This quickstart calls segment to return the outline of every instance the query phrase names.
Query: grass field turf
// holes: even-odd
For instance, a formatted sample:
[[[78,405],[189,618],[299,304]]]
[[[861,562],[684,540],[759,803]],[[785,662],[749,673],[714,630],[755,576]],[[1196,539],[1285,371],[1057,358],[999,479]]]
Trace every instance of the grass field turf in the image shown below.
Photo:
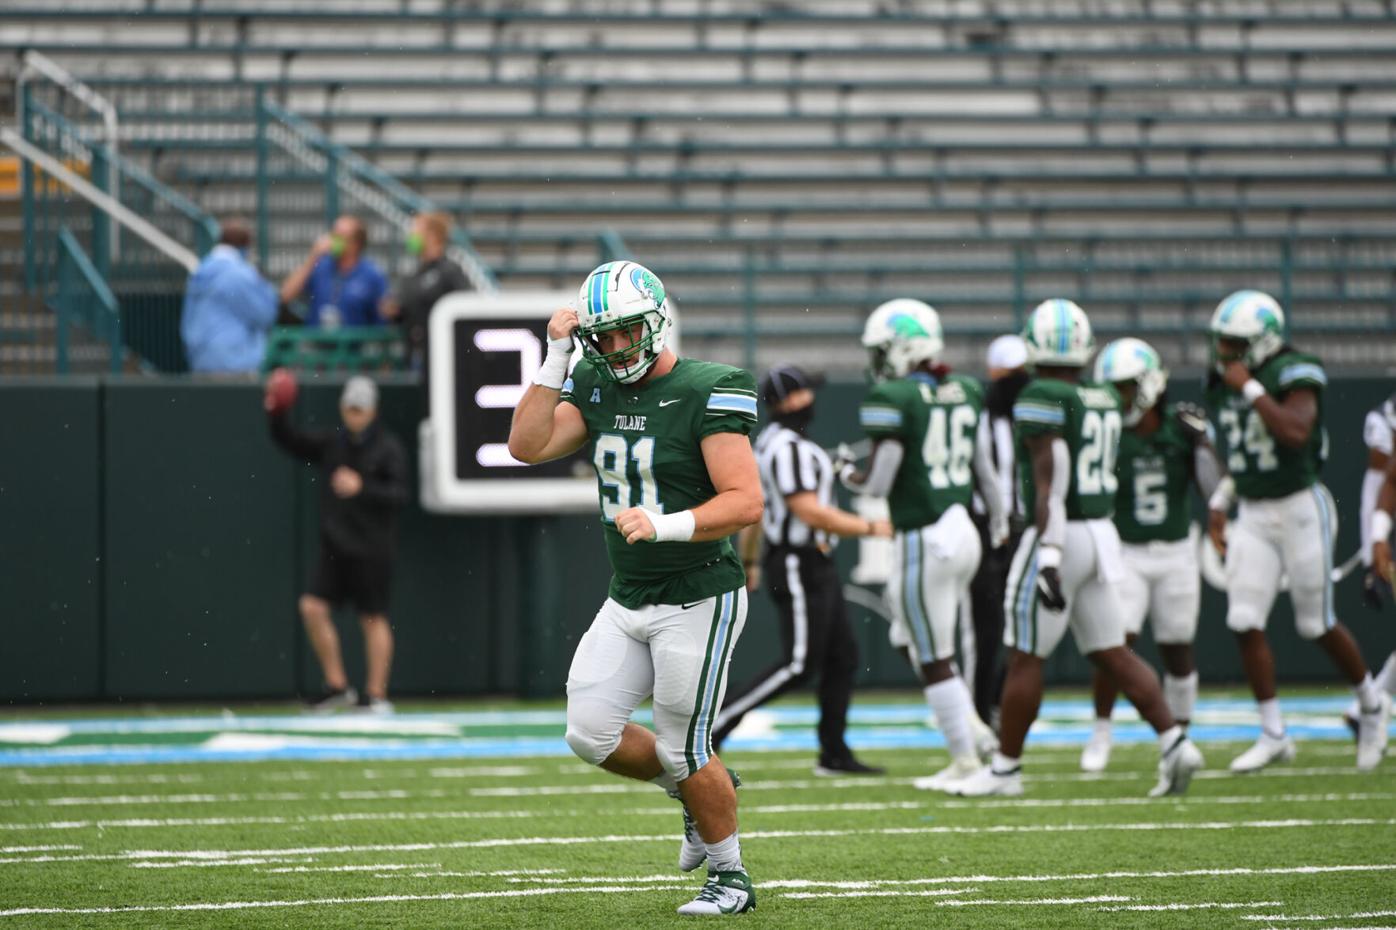
[[[702,882],[675,869],[680,824],[677,807],[652,786],[626,783],[563,756],[515,758],[0,767],[0,927],[436,927],[491,926],[560,928],[685,925],[673,912]],[[863,755],[890,768],[887,779],[821,779],[811,776],[809,751],[724,753],[747,783],[740,793],[744,856],[758,889],[758,911],[740,918],[743,926],[802,927],[1396,927],[1396,761],[1366,775],[1354,771],[1350,742],[1305,742],[1295,763],[1246,778],[1225,775],[1225,764],[1244,743],[1205,743],[1209,766],[1184,799],[1147,800],[1157,753],[1151,744],[1118,745],[1109,772],[1098,778],[1077,773],[1078,746],[1029,746],[1026,799],[966,801],[913,790],[908,781],[944,761],[944,751],[877,749]]]

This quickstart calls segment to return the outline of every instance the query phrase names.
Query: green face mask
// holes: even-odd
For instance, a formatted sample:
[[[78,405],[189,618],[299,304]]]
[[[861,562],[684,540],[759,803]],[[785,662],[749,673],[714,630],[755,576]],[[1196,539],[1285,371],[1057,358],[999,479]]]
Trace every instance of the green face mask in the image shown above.
[[[336,235],[331,235],[329,254],[336,258],[340,257],[344,252],[346,247],[346,242],[343,237]]]
[[[413,256],[417,256],[421,254],[423,247],[423,237],[418,232],[411,232],[405,237],[404,244],[405,249],[408,254]]]

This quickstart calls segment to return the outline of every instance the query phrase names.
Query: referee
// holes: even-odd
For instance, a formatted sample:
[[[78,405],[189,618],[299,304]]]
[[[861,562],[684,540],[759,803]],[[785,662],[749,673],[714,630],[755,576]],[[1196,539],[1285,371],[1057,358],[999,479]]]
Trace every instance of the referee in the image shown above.
[[[714,725],[712,743],[716,751],[750,710],[817,676],[820,711],[819,738],[821,750],[816,775],[879,774],[884,770],[860,763],[844,741],[847,714],[858,661],[857,647],[848,620],[841,581],[831,555],[837,536],[891,536],[891,524],[886,520],[869,521],[834,505],[834,469],[828,454],[805,435],[814,413],[815,390],[824,380],[792,366],[778,366],[766,374],[760,390],[771,421],[756,438],[755,451],[766,504],[761,527],[748,527],[740,538],[749,592],[758,587],[763,566],[769,592],[779,610],[783,650],[778,660],[742,688],[728,694]],[[765,558],[758,564],[755,553],[764,537]]]

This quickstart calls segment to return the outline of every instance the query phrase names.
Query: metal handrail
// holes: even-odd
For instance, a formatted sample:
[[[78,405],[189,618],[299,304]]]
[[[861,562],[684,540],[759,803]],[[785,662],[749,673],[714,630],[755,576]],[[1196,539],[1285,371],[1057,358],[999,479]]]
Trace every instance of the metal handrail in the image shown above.
[[[431,201],[350,149],[331,140],[320,131],[293,113],[266,100],[264,93],[258,93],[258,107],[267,118],[265,129],[267,136],[295,159],[317,174],[322,174],[334,168],[336,184],[387,222],[406,232],[411,224],[411,214],[431,211],[436,208]],[[499,285],[492,271],[474,250],[464,232],[457,225],[446,254],[459,265],[476,290],[485,293],[497,293]]]
[[[104,313],[103,325],[99,326],[96,319],[90,320],[92,331],[100,337],[104,334],[110,349],[110,368],[113,373],[120,372],[123,355],[119,303],[115,295],[70,230],[64,225],[58,235],[60,269],[65,260],[70,262],[89,289]],[[67,371],[67,335],[68,315],[72,310],[68,297],[69,276],[62,274],[60,270],[58,295],[56,301],[57,369],[60,374]]]
[[[42,75],[101,116],[105,127],[105,143],[111,158],[107,166],[109,193],[119,200],[119,174],[117,166],[119,134],[119,118],[117,109],[110,101],[51,59],[39,52],[31,49],[25,52],[21,59],[21,67],[16,79],[15,124],[21,127],[26,127],[24,105],[28,98],[24,90],[34,74]],[[110,235],[109,240],[109,254],[112,262],[116,261],[120,254],[119,235]]]

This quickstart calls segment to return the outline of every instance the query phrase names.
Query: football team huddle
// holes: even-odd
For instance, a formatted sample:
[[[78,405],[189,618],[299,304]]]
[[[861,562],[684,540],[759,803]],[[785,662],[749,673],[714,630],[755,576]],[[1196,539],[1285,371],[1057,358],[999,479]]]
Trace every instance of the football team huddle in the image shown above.
[[[1183,793],[1204,759],[1187,734],[1199,687],[1192,653],[1200,602],[1198,549],[1192,536],[1192,488],[1207,502],[1210,541],[1225,558],[1228,627],[1235,633],[1262,724],[1259,740],[1230,763],[1232,772],[1250,772],[1296,754],[1281,714],[1266,626],[1277,593],[1287,584],[1300,636],[1318,643],[1353,689],[1358,768],[1378,767],[1387,741],[1392,663],[1375,680],[1333,608],[1335,505],[1318,476],[1327,446],[1321,401],[1328,381],[1319,360],[1286,344],[1283,309],[1265,293],[1246,289],[1223,299],[1211,319],[1212,361],[1206,409],[1167,398],[1168,373],[1152,346],[1129,337],[1097,349],[1088,315],[1069,299],[1046,300],[1032,311],[1022,335],[1032,375],[1011,407],[1017,494],[1004,494],[981,383],[944,367],[942,325],[934,308],[914,299],[891,300],[869,315],[862,337],[873,381],[858,416],[871,448],[863,465],[840,460],[838,477],[852,492],[886,498],[895,532],[886,598],[893,620],[890,640],[915,667],[950,754],[950,765],[917,786],[964,796],[1021,795],[1023,747],[1043,695],[1043,667],[1068,630],[1095,668],[1099,720],[1081,760],[1087,770],[1104,769],[1109,755],[1108,711],[1118,689],[1159,736],[1158,779],[1151,796]],[[558,310],[548,324],[548,356],[515,413],[509,451],[522,462],[540,462],[585,450],[597,473],[604,537],[614,573],[607,599],[579,644],[568,675],[567,742],[582,759],[621,776],[654,782],[683,805],[682,869],[708,864],[708,880],[680,914],[733,914],[755,908],[756,894],[740,857],[735,789],[740,782],[712,751],[710,734],[725,691],[728,663],[747,616],[743,568],[728,537],[761,519],[762,495],[748,435],[757,421],[756,381],[741,369],[676,356],[669,302],[658,276],[631,261],[602,264],[586,278],[575,306]],[[1013,546],[1003,605],[1008,656],[995,740],[980,718],[954,660],[958,611],[985,552],[970,515],[976,494],[986,514],[988,547]],[[1165,670],[1162,681],[1128,646],[1149,619]],[[1370,522],[1373,540],[1387,540],[1396,490],[1395,471]],[[654,730],[629,722],[637,705],[652,697]],[[1379,570],[1390,570],[1385,542],[1374,551]]]

